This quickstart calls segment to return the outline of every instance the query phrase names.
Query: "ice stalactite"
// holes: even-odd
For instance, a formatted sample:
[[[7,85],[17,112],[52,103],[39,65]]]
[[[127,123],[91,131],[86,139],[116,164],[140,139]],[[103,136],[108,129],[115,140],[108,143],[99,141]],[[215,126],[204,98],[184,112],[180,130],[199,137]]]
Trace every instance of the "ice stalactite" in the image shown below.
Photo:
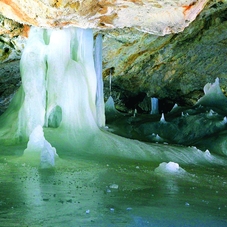
[[[105,112],[110,118],[110,114],[111,115],[119,114],[120,113],[116,110],[115,105],[114,98],[113,100],[112,93],[112,69],[110,69],[109,80],[109,97],[106,102],[105,105]]]
[[[97,123],[99,127],[104,127],[105,125],[105,107],[104,102],[103,87],[102,68],[102,34],[98,34],[95,40],[95,59],[94,57],[95,63],[95,67],[97,79],[97,86],[96,99],[97,119]]]
[[[110,70],[109,81],[109,91],[110,97],[112,94],[112,76],[111,71],[113,70]]]

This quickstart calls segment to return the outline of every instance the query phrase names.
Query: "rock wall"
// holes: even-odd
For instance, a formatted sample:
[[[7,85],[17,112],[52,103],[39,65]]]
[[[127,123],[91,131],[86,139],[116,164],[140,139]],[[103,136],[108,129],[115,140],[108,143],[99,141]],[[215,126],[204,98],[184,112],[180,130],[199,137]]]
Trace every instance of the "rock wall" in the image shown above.
[[[108,79],[111,68],[113,77],[112,82],[113,90],[115,90],[115,99],[122,110],[125,109],[125,100],[130,100],[134,106],[126,105],[131,108],[139,108],[138,104],[148,97],[156,97],[162,100],[165,105],[177,103],[180,105],[192,105],[200,98],[203,93],[203,86],[209,82],[214,82],[215,78],[219,76],[221,86],[224,93],[226,93],[227,77],[227,67],[226,63],[227,49],[226,47],[227,43],[227,4],[220,1],[219,2],[213,1],[206,8],[192,24],[181,33],[177,34],[171,34],[161,37],[140,32],[132,29],[121,31],[115,30],[108,34],[104,43],[104,68],[103,73],[105,78],[106,92],[108,95]]]
[[[19,62],[21,55],[21,53],[26,43],[26,38],[29,28],[28,26],[24,26],[10,19],[4,17],[0,15],[0,114],[4,112],[8,106],[12,98],[14,93],[16,92],[19,87],[21,83],[20,78]]]

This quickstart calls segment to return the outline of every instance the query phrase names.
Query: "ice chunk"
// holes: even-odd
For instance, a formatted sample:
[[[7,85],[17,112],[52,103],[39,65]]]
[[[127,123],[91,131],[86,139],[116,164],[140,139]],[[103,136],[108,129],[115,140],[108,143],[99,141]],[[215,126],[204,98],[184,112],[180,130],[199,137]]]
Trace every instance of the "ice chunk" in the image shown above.
[[[213,158],[209,150],[207,150],[204,152],[204,156],[206,160],[211,161],[213,160]]]
[[[51,145],[48,141],[44,140],[44,144],[41,152],[41,157],[40,161],[41,165],[41,168],[46,168],[53,167],[55,164],[55,157],[57,156],[56,149],[53,147]]]
[[[216,78],[215,82],[213,84],[209,83],[207,83],[204,87],[204,91],[205,95],[198,100],[197,105],[209,106],[214,107],[220,108],[226,110],[227,110],[227,100],[220,87],[219,82],[219,78]]]
[[[208,114],[209,116],[213,116],[215,113],[211,108]]]
[[[213,84],[209,83],[207,83],[204,87],[204,91],[205,95],[213,93],[220,94],[222,94],[222,92],[219,85],[219,78],[216,78],[214,83]]]
[[[118,189],[119,186],[117,184],[113,184],[109,186],[110,188],[114,189]]]
[[[183,111],[181,114],[182,117],[186,116],[190,116],[189,115],[186,111],[185,115]]]
[[[180,167],[178,163],[172,162],[168,162],[170,163],[162,162],[164,163],[160,163],[158,167],[155,170],[156,173],[163,173],[167,174],[165,173],[172,174],[181,174],[187,172],[182,168]]]
[[[24,155],[32,155],[32,154],[36,156],[37,154],[40,155],[40,160],[41,168],[46,168],[53,167],[55,164],[55,157],[57,157],[56,149],[53,147],[51,145],[45,138],[44,136],[43,129],[39,124],[32,132],[29,137],[29,141],[28,142],[27,147],[24,152]]]
[[[42,127],[40,125],[36,127],[32,132],[29,137],[29,141],[28,142],[27,147],[24,152],[26,154],[28,152],[41,152],[42,149],[44,145],[44,135]]]

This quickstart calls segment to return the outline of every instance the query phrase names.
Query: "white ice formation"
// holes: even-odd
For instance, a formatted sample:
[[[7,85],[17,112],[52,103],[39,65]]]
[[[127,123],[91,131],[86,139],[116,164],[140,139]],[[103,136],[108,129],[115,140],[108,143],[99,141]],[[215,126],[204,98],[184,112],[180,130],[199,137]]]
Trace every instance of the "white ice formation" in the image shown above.
[[[39,156],[40,158],[40,160],[41,168],[45,168],[52,167],[55,165],[55,158],[58,156],[54,147],[52,147],[50,143],[45,139],[43,131],[43,128],[39,125],[33,130],[29,137],[29,141],[28,142],[27,147],[24,152],[24,155],[27,156]]]
[[[153,97],[152,99],[151,97],[151,110],[150,114],[158,114],[159,112],[159,105],[158,98]]]
[[[161,163],[160,163],[158,167],[155,170],[156,173],[172,174],[183,174],[187,172],[182,168],[180,167],[178,163],[172,162],[167,162],[169,163],[163,162]]]
[[[198,149],[188,147],[183,150],[179,147],[170,145],[166,146],[155,144],[149,144],[117,136],[100,129],[104,123],[102,96],[98,91],[102,93],[101,76],[101,36],[97,37],[96,42],[96,63],[94,63],[93,50],[93,32],[89,29],[70,28],[60,29],[45,29],[32,27],[30,31],[29,38],[21,59],[21,69],[22,85],[18,92],[15,96],[8,109],[0,118],[0,146],[3,144],[28,143],[25,153],[40,153],[41,159],[41,166],[45,167],[54,165],[54,157],[56,157],[56,150],[60,157],[63,153],[71,156],[75,154],[98,155],[105,155],[121,157],[139,160],[151,160],[156,162],[165,161],[174,161],[178,163],[192,163],[211,162],[204,157],[203,152],[196,150]],[[106,109],[117,114],[112,97],[110,97],[106,104]],[[157,109],[157,105],[152,109]],[[215,161],[219,164],[219,159]],[[156,104],[159,100],[155,99]]]

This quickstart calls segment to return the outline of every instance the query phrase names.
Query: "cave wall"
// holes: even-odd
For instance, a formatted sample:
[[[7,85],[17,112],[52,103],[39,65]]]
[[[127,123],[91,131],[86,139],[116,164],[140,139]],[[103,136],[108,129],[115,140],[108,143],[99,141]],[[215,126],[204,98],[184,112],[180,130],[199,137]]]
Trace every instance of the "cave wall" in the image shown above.
[[[161,103],[168,109],[175,103],[179,105],[192,105],[203,95],[203,86],[209,82],[214,82],[216,77],[220,77],[220,85],[225,94],[227,90],[227,68],[225,61],[227,50],[227,3],[223,1],[209,1],[205,8],[199,15],[196,20],[189,25],[183,32],[176,34],[167,34],[163,36],[158,36],[153,34],[145,33],[134,28],[95,30],[95,35],[100,31],[103,35],[103,73],[105,88],[105,100],[109,95],[109,76],[111,71],[112,77],[112,95],[114,98],[118,109],[124,111],[129,111],[137,108],[141,111],[149,113],[150,97],[155,97],[159,98]],[[8,105],[14,93],[20,84],[19,61],[23,48],[26,44],[26,39],[29,30],[29,26],[21,24],[1,16],[0,23],[0,113],[4,112]]]
[[[227,4],[221,1],[217,2],[213,1],[207,6],[194,22],[181,33],[162,36],[156,36],[139,32],[131,29],[123,33],[116,30],[109,34],[104,43],[104,67],[103,72],[105,79],[106,89],[108,90],[108,82],[110,70],[112,68],[112,85],[115,92],[115,98],[121,110],[125,109],[125,100],[135,98],[134,109],[139,105],[136,99],[144,94],[146,99],[152,97],[156,97],[166,102],[166,106],[170,102],[180,105],[193,105],[203,94],[203,86],[209,82],[214,82],[215,78],[219,77],[222,90],[226,94],[227,76],[227,67],[226,63],[227,49],[226,47],[227,43]]]

